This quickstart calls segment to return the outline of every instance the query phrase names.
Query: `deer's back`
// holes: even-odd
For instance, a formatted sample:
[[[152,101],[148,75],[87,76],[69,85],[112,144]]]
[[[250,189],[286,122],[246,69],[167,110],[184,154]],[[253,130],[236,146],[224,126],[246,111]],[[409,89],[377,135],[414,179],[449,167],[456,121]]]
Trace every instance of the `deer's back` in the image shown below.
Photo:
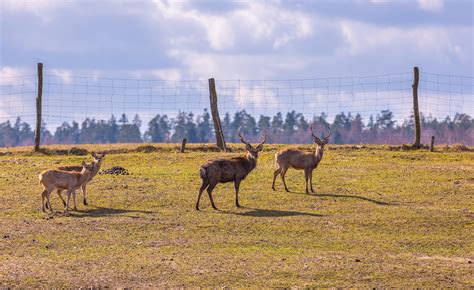
[[[81,172],[83,167],[81,166],[62,166],[57,168],[59,169],[57,170],[68,171],[72,171]]]
[[[39,175],[40,183],[46,186],[53,186],[57,188],[64,189],[71,188],[69,187],[77,188],[81,186],[80,180],[81,176],[81,172],[71,172],[60,170],[51,169],[53,170],[48,170],[44,171]]]
[[[313,152],[306,152],[301,150],[293,149],[286,149],[277,153],[275,157],[278,164],[283,165],[297,169],[301,169],[315,167],[317,164],[315,159],[316,159]]]
[[[255,167],[255,163],[250,162],[247,158],[243,157],[237,157],[229,159],[218,159],[209,161],[202,165],[202,167],[206,172],[209,179],[214,180],[221,183],[230,182],[238,179],[241,180],[245,178]]]

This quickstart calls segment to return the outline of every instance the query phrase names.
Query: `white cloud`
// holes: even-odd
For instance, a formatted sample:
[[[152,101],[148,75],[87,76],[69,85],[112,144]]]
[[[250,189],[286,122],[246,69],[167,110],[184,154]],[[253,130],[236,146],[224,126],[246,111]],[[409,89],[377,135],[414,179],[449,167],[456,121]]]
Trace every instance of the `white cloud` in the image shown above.
[[[256,2],[248,2],[243,6],[222,15],[209,15],[201,12],[195,9],[188,9],[185,1],[173,2],[157,1],[155,3],[157,16],[155,18],[159,21],[164,18],[172,22],[185,22],[203,29],[208,43],[211,48],[216,51],[222,51],[238,47],[249,42],[259,42],[270,41],[275,49],[282,47],[296,39],[302,39],[311,35],[312,31],[312,24],[311,17],[302,12],[289,10],[284,7],[270,3]]]
[[[0,85],[18,85],[24,82],[25,82],[25,75],[30,75],[33,73],[23,68],[10,67],[6,66],[0,69]]]
[[[165,69],[157,69],[152,71],[153,75],[163,80],[178,81],[182,79],[181,73],[180,69],[176,68],[169,68]]]
[[[265,87],[239,87],[234,90],[233,94],[234,100],[237,105],[239,109],[249,109],[249,108],[258,110],[277,109],[279,102],[275,92],[273,89],[269,89]]]
[[[399,54],[401,49],[405,55],[416,55],[423,52],[438,63],[449,64],[460,62],[468,61],[471,48],[463,46],[459,44],[460,39],[467,39],[472,33],[471,28],[459,28],[432,26],[419,26],[412,28],[406,28],[375,26],[360,22],[343,20],[339,23],[341,32],[348,46],[339,48],[339,52],[344,54],[346,53],[352,56],[367,55],[381,51],[393,51]]]
[[[418,0],[418,4],[420,8],[420,9],[432,12],[440,12],[442,9],[443,11],[444,4],[444,0]]]
[[[14,121],[15,118],[19,116],[27,116],[31,117],[33,113],[34,101],[36,94],[36,76],[24,68],[6,67],[2,67],[0,70],[0,123],[4,122],[8,120]]]
[[[71,70],[63,69],[58,69],[52,68],[54,69],[49,69],[50,74],[56,76],[60,78],[64,84],[71,84],[72,82],[72,74]]]

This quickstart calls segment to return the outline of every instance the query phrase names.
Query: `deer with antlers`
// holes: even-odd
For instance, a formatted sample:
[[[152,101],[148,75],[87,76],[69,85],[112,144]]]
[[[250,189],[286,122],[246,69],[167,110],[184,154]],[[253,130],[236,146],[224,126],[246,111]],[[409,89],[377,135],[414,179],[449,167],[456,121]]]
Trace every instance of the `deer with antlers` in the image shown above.
[[[331,131],[329,127],[329,134],[321,140],[321,139],[314,135],[312,124],[310,128],[314,143],[316,144],[316,148],[314,152],[307,152],[295,149],[285,149],[276,153],[275,156],[275,163],[277,167],[274,173],[272,188],[275,191],[275,180],[280,173],[286,191],[289,192],[288,188],[285,181],[285,174],[290,167],[298,170],[304,170],[306,186],[306,193],[308,193],[308,182],[309,180],[311,192],[314,192],[312,182],[312,177],[313,171],[319,164],[323,157],[324,146],[329,142],[329,138],[331,135]]]
[[[265,132],[261,142],[255,148],[249,143],[245,141],[241,133],[242,125],[237,132],[241,142],[245,144],[247,153],[246,156],[230,158],[231,159],[218,159],[209,161],[202,165],[200,169],[200,176],[202,180],[202,184],[200,188],[196,205],[196,210],[199,210],[199,204],[202,193],[207,187],[207,190],[212,207],[217,210],[212,197],[212,191],[218,183],[234,182],[235,191],[236,195],[235,200],[236,207],[240,207],[238,197],[240,184],[246,177],[256,166],[259,152],[263,150],[263,145],[266,141],[266,132]]]

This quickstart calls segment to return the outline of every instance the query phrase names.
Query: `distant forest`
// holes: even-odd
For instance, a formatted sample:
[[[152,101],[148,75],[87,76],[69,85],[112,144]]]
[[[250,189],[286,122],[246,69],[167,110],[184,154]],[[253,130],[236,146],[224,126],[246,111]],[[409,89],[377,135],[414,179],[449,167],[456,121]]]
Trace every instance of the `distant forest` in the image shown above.
[[[331,124],[324,113],[314,116],[312,120],[308,120],[300,113],[294,111],[284,114],[278,113],[272,117],[261,115],[258,119],[243,110],[234,114],[226,113],[222,121],[226,142],[238,142],[236,131],[243,124],[243,132],[246,138],[254,141],[258,139],[262,131],[266,130],[268,134],[268,143],[306,144],[311,142],[309,127],[310,122],[314,122],[314,130],[316,135],[327,135],[327,126],[331,127],[332,133],[330,144],[393,144],[412,143],[414,136],[413,117],[400,124],[394,120],[394,114],[389,110],[382,110],[379,114],[364,121],[359,114],[343,113],[337,114]],[[109,120],[98,120],[87,118],[80,124],[74,121],[70,124],[65,122],[53,132],[48,131],[44,125],[42,129],[42,144],[96,144],[119,143],[140,143],[144,142],[161,143],[179,143],[184,137],[191,143],[215,143],[214,131],[212,119],[208,111],[204,110],[203,114],[196,116],[192,113],[181,112],[173,118],[159,114],[149,121],[143,133],[140,129],[144,125],[137,114],[131,121],[124,113],[118,120],[113,114]],[[463,143],[467,145],[474,145],[474,119],[465,114],[456,114],[453,118],[447,117],[443,120],[439,120],[425,116],[421,116],[422,136],[422,142],[426,144],[432,135],[436,136],[437,144],[446,144]],[[9,121],[0,124],[0,147],[7,147],[33,145],[34,131],[30,125],[18,118],[14,124]]]

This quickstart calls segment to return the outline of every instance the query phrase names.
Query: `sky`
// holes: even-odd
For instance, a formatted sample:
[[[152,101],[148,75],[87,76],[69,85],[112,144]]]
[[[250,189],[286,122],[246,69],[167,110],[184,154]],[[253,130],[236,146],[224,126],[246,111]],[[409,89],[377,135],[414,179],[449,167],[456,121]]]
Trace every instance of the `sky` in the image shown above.
[[[163,92],[166,84],[155,86],[147,80],[165,80],[174,85],[174,110],[187,109],[200,108],[207,97],[207,78],[214,77],[228,102],[223,109],[250,106],[253,113],[271,113],[279,109],[290,110],[292,106],[317,110],[331,107],[329,101],[321,106],[308,106],[318,102],[318,88],[327,86],[325,96],[328,100],[333,96],[333,89],[340,91],[334,111],[349,109],[341,105],[346,101],[345,93],[354,104],[363,92],[378,98],[384,89],[378,86],[371,91],[365,87],[352,90],[340,85],[328,86],[333,77],[383,76],[374,80],[349,78],[350,81],[386,84],[386,74],[393,74],[388,81],[394,86],[384,90],[397,95],[404,95],[409,91],[413,66],[419,66],[424,78],[424,72],[432,73],[431,80],[425,79],[425,92],[434,94],[430,111],[438,110],[441,115],[458,110],[473,113],[472,105],[473,47],[473,2],[468,0],[394,0],[270,1],[109,1],[105,0],[47,1],[1,0],[0,5],[0,85],[3,85],[0,98],[0,117],[10,115],[18,107],[22,113],[31,110],[29,90],[33,90],[34,78],[23,80],[20,88],[12,76],[35,75],[37,62],[44,63],[45,73],[56,77],[61,86],[49,86],[51,118],[64,119],[66,115],[84,113],[79,105],[74,112],[67,112],[68,101],[74,98],[83,103],[87,113],[97,116],[101,108],[104,114],[117,113],[119,109],[129,112],[154,114],[153,105],[166,96]],[[94,83],[101,89],[107,87],[104,78],[143,80],[136,82],[117,81],[111,83],[110,87],[128,88],[114,94],[123,98],[121,106],[116,106],[100,92],[94,92]],[[298,93],[282,94],[288,84],[260,82],[260,80],[313,80],[307,88],[305,81],[297,81],[288,85],[302,88],[304,97],[298,102],[294,99]],[[86,86],[90,86],[87,92],[79,90],[66,94],[68,87],[85,81],[78,77],[87,77]],[[454,108],[439,110],[440,102],[449,102],[448,97],[458,100]],[[133,108],[133,101],[127,91],[131,87],[131,94],[142,98],[142,102]],[[195,88],[187,92],[177,91],[178,83]],[[234,80],[259,80],[244,85]],[[464,94],[461,98],[452,97],[457,89]],[[445,75],[462,76],[467,78],[447,79]],[[326,84],[318,84],[314,79],[324,78]],[[451,85],[446,89],[439,89],[439,83]],[[98,106],[91,103],[101,97]],[[437,87],[428,87],[436,81]],[[431,106],[427,100],[425,107]]]

